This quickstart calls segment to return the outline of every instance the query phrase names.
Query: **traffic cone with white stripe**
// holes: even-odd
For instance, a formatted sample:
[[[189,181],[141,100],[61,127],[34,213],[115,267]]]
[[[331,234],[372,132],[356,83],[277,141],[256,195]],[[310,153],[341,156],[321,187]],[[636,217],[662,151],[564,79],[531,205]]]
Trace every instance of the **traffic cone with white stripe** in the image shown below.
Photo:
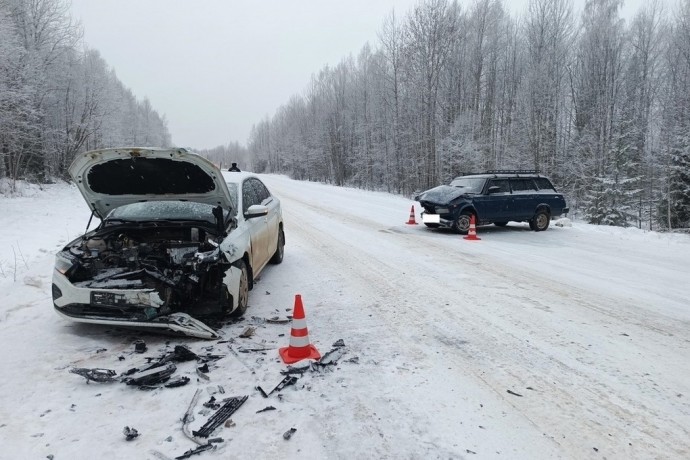
[[[290,340],[288,347],[279,348],[279,353],[281,357],[286,364],[291,364],[306,359],[313,359],[317,360],[321,358],[320,352],[310,343],[304,309],[302,302],[301,295],[297,294],[295,299]]]
[[[412,225],[417,225],[417,223],[415,219],[415,216],[414,205],[411,206],[410,215],[407,223],[405,224]]]
[[[470,225],[469,230],[467,236],[463,237],[464,239],[469,240],[482,240],[476,235],[475,215],[471,213],[470,220]]]

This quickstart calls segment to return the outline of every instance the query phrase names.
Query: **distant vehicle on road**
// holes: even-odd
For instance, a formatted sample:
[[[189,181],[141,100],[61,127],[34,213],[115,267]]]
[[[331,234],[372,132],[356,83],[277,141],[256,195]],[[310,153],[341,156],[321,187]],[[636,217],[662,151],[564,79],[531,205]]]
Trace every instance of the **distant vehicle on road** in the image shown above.
[[[441,185],[421,193],[415,197],[422,207],[422,221],[427,227],[434,228],[444,227],[452,229],[461,234],[468,234],[471,216],[475,217],[477,225],[492,224],[505,227],[510,221],[528,222],[532,230],[543,231],[548,228],[551,219],[568,213],[569,209],[562,194],[557,191],[549,179],[536,171],[512,170],[492,170],[484,173],[459,176],[452,180],[449,185]]]
[[[209,161],[184,149],[118,148],[87,152],[77,157],[69,168],[69,172],[93,213],[101,222],[97,228],[69,243],[57,254],[52,287],[53,301],[56,311],[69,319],[81,322],[166,329],[198,337],[213,338],[216,332],[198,319],[211,315],[243,315],[247,307],[248,292],[267,263],[282,263],[285,240],[280,202],[255,175],[244,172],[223,173]]]

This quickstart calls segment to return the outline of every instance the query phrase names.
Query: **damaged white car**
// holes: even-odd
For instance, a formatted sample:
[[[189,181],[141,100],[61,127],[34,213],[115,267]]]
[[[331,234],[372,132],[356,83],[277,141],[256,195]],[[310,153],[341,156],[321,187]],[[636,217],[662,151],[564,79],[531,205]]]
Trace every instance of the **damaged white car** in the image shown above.
[[[81,322],[164,329],[202,338],[216,338],[218,334],[201,319],[228,314],[240,317],[247,309],[248,292],[267,263],[282,263],[285,240],[280,202],[255,175],[242,172],[222,172],[209,161],[184,149],[121,148],[92,151],[78,156],[68,170],[94,215],[102,221],[97,228],[71,242],[57,254],[52,287],[53,303],[57,312],[69,319]]]

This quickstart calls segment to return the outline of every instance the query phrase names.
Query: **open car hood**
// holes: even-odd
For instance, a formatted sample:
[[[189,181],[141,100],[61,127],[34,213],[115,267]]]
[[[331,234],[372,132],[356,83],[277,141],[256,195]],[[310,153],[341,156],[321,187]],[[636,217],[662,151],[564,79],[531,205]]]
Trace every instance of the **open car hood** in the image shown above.
[[[438,204],[446,204],[462,195],[466,194],[468,192],[464,188],[446,185],[441,185],[420,193],[416,198],[418,202],[425,201]]]
[[[174,201],[179,200],[203,203],[230,209],[232,201],[228,188],[219,169],[205,158],[181,148],[162,149],[148,148],[116,148],[91,151],[78,155],[69,167],[69,173],[92,210],[102,219],[112,210],[121,206],[135,202],[155,200],[160,201]]]

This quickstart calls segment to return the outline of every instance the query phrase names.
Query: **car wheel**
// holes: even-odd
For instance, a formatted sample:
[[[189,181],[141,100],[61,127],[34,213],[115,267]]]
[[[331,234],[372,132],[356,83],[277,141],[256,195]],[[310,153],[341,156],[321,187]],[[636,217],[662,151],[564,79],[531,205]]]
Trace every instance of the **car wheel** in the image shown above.
[[[248,303],[249,282],[248,277],[248,271],[245,262],[241,260],[234,265],[241,270],[240,282],[239,287],[238,294],[238,305],[236,309],[231,312],[230,316],[235,317],[241,317],[246,311]]]
[[[544,210],[538,210],[533,219],[529,222],[531,230],[538,231],[542,231],[546,230],[549,226],[550,222],[550,216],[548,212]]]
[[[275,252],[270,260],[270,264],[279,264],[283,261],[284,251],[285,240],[284,233],[282,227],[279,230],[278,234],[277,247]]]
[[[453,223],[452,227],[454,231],[460,234],[466,235],[468,233],[470,225],[471,213],[466,211],[461,214],[458,217]]]
[[[494,222],[494,225],[501,227],[503,227],[507,226],[508,222]]]

